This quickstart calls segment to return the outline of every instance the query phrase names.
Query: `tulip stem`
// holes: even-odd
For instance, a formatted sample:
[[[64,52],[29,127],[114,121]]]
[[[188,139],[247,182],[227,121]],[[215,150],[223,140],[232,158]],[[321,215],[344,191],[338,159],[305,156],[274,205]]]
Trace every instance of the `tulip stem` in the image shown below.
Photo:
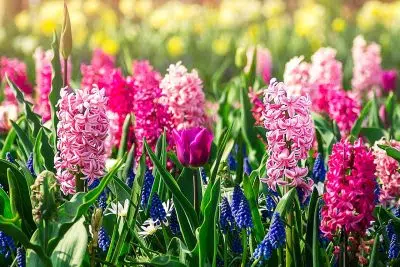
[[[63,58],[64,67],[63,74],[64,74],[63,77],[63,85],[64,87],[68,86],[68,58]]]
[[[194,208],[197,214],[199,214],[199,204],[198,189],[199,191],[197,177],[197,172],[193,172],[193,191],[194,203],[193,201]]]

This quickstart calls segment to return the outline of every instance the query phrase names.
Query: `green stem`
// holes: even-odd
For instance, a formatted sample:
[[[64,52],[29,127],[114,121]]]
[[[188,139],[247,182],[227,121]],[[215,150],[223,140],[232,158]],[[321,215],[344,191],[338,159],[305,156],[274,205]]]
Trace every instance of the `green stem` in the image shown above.
[[[228,241],[226,235],[227,234],[223,234],[224,246],[223,257],[224,263],[224,267],[227,267],[228,265],[227,260],[228,248],[227,250],[228,245]]]
[[[167,232],[164,224],[162,224],[162,230],[164,238],[165,246],[166,247],[168,247],[168,245],[170,241],[170,239]]]
[[[80,173],[75,175],[75,181],[76,193],[80,192],[84,192],[84,180],[80,179],[84,177],[84,175]]]
[[[64,59],[64,70],[63,81],[63,85],[64,87],[68,86],[68,58],[66,59]]]
[[[253,262],[254,263],[250,266],[253,267],[257,266],[260,260],[260,258],[258,258]]]
[[[286,245],[286,267],[290,267],[293,266],[294,260],[294,256],[293,235],[293,228],[292,230],[293,224],[293,216],[292,211],[290,211],[287,216],[287,222],[288,226],[286,228],[286,234],[287,238]]]
[[[114,227],[113,233],[112,236],[110,245],[107,253],[106,260],[106,261],[110,261],[112,254],[113,249],[114,249],[117,237],[118,230],[119,220],[117,220],[117,224]]]
[[[196,214],[199,214],[200,208],[199,197],[198,190],[199,190],[197,181],[197,177],[196,172],[193,172],[193,193],[194,203],[193,201],[194,208],[196,212]]]
[[[243,229],[242,232],[243,244],[242,242],[243,251],[241,267],[242,267],[246,266],[247,256],[247,242],[248,244],[247,240],[247,236],[246,229]]]

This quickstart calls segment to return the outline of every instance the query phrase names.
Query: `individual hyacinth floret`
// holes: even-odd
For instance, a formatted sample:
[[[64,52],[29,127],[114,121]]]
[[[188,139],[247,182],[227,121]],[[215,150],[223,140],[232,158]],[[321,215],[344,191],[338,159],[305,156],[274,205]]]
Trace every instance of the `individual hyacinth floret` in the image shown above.
[[[360,138],[352,144],[347,140],[343,139],[334,145],[328,163],[328,171],[326,183],[326,191],[323,196],[325,204],[322,209],[322,215],[321,230],[325,236],[331,239],[338,234],[339,230],[344,230],[349,235],[363,236],[373,219],[372,213],[375,206],[374,200],[375,196],[374,192],[376,187],[375,170],[375,165],[372,153],[363,143]]]
[[[273,78],[268,88],[264,93],[265,96],[264,101],[265,106],[264,119],[264,125],[267,130],[268,148],[269,157],[267,161],[267,177],[261,180],[267,183],[275,192],[278,185],[301,188],[307,197],[310,193],[314,182],[306,177],[308,173],[308,168],[299,166],[298,161],[305,160],[308,156],[308,152],[312,146],[314,138],[314,127],[310,112],[310,107],[311,103],[308,97],[300,96],[288,96],[285,84],[276,82]]]
[[[168,107],[168,111],[172,117],[173,126],[178,130],[193,127],[199,127],[205,124],[206,120],[205,111],[205,94],[204,96],[202,81],[199,77],[197,71],[193,70],[190,72],[179,62],[176,64],[169,65],[168,72],[160,83],[160,87],[162,90],[162,96],[160,99],[160,103]]]
[[[86,177],[89,185],[93,182],[96,177],[102,177],[104,173],[105,163],[105,141],[108,134],[109,122],[106,113],[106,109],[107,99],[105,95],[104,89],[101,90],[96,87],[89,89],[84,89],[73,92],[69,92],[70,89],[66,87],[61,90],[61,98],[57,105],[58,109],[57,116],[59,120],[57,127],[57,133],[58,139],[57,146],[58,152],[55,158],[55,166],[57,170],[57,178],[64,194],[71,194],[75,193],[75,176]]]

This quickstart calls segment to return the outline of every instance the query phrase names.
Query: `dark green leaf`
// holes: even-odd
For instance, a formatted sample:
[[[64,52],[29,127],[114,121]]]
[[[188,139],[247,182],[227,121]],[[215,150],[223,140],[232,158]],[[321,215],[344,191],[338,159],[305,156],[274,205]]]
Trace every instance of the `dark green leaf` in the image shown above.
[[[353,126],[350,134],[353,138],[357,138],[361,130],[363,122],[370,112],[370,110],[372,106],[372,102],[370,100],[363,108],[360,115],[356,121]]]
[[[254,226],[254,231],[257,243],[260,243],[263,239],[265,235],[261,219],[258,208],[258,202],[251,183],[249,177],[245,176],[243,179],[243,185],[244,193],[248,201],[249,201],[252,218]]]

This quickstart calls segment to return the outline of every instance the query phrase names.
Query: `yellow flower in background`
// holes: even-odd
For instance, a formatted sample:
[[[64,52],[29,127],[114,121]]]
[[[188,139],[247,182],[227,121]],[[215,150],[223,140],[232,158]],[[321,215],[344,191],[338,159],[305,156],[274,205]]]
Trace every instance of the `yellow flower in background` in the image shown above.
[[[297,10],[294,14],[294,22],[295,32],[298,36],[302,37],[313,38],[319,38],[324,39],[324,34],[326,22],[326,11],[323,5],[316,4],[311,4]]]
[[[219,12],[219,25],[225,28],[231,28],[242,25],[249,22],[253,21],[260,17],[261,2],[254,0],[238,0],[234,1],[230,0],[223,0],[220,5]]]
[[[135,7],[136,7],[135,11],[138,17],[142,19],[148,17],[146,16],[150,15],[154,7],[153,6],[153,1],[151,0],[139,0],[138,2],[137,0]]]
[[[89,16],[95,15],[99,12],[102,11],[102,3],[98,0],[85,0],[83,3],[83,9],[85,14]]]
[[[332,22],[331,26],[333,31],[338,32],[343,32],[346,28],[346,21],[342,18],[335,18]]]
[[[116,13],[110,8],[105,8],[100,14],[101,21],[102,25],[109,27],[116,28],[118,23],[118,19]]]
[[[377,1],[369,1],[363,5],[359,12],[357,16],[357,24],[359,28],[363,31],[369,31],[373,29],[378,25],[382,25],[388,29],[393,28],[398,28],[399,26],[398,22],[398,18],[400,14],[400,2],[385,3]]]
[[[111,55],[116,55],[119,50],[119,44],[116,40],[112,39],[107,39],[102,42],[101,47],[104,52]]]
[[[26,31],[29,27],[30,25],[30,21],[29,14],[27,10],[25,10],[16,15],[16,16],[14,20],[16,26],[19,31]]]
[[[259,24],[253,23],[248,28],[246,32],[246,37],[244,38],[248,38],[251,42],[252,43],[258,43],[260,35],[261,29]]]
[[[82,47],[86,42],[87,37],[88,35],[88,31],[87,27],[83,25],[83,26],[75,28],[72,29],[73,33],[73,38],[74,46],[78,47]]]
[[[121,13],[126,17],[131,18],[134,16],[135,10],[136,1],[134,0],[120,0],[119,2],[119,6],[118,6]]]
[[[50,19],[45,19],[41,21],[40,22],[40,31],[43,35],[47,36],[51,36],[53,33],[55,29],[56,31],[57,25],[57,21],[54,20],[49,18]]]
[[[172,36],[167,42],[167,50],[170,56],[174,57],[178,57],[182,55],[184,51],[184,43],[183,39],[179,36]]]
[[[222,56],[227,54],[229,51],[231,44],[231,36],[227,35],[223,35],[218,38],[212,41],[212,48],[215,54]]]
[[[91,35],[89,44],[90,44],[91,49],[99,48],[106,38],[106,35],[104,31],[96,31]]]
[[[290,23],[290,18],[286,13],[285,15],[279,16],[274,17],[267,19],[265,23],[268,30],[281,30],[285,27],[287,27]]]
[[[262,12],[263,14],[266,18],[270,18],[280,16],[285,13],[286,8],[286,4],[281,0],[265,0],[263,5],[262,8]]]

